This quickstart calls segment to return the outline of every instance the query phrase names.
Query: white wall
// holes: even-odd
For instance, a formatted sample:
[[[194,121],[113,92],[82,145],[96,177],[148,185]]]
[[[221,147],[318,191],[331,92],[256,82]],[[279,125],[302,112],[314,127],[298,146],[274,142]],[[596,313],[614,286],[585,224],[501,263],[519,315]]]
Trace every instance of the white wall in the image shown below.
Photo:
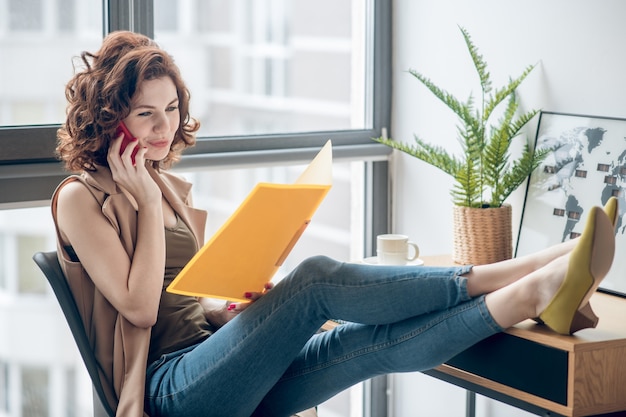
[[[478,93],[479,85],[458,26],[465,26],[489,66],[495,88],[504,85],[510,76],[518,76],[528,64],[540,63],[519,89],[522,109],[540,108],[547,111],[626,118],[626,23],[626,3],[622,0],[523,0],[393,0],[394,12],[392,127],[390,136],[400,141],[412,141],[413,133],[430,142],[439,144],[452,150],[457,148],[455,116],[406,71],[411,67],[430,77],[435,83],[465,100],[471,91]],[[392,159],[394,232],[408,234],[418,242],[424,255],[450,253],[452,249],[450,177],[424,163],[395,152]],[[397,416],[438,416],[463,415],[464,392],[421,375],[410,374],[394,377],[394,405]],[[513,209],[515,239],[522,209],[524,189],[520,189],[510,199]],[[514,415],[510,409],[503,413],[500,406],[479,401],[479,415]],[[535,139],[536,119],[528,131],[529,137]]]

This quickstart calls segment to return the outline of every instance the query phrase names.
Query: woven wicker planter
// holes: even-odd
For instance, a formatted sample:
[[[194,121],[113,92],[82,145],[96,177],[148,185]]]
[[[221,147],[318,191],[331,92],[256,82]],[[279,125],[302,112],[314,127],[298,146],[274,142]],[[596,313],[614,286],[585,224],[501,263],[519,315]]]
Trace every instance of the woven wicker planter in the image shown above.
[[[453,216],[454,222],[453,227],[454,241],[453,260],[457,263],[478,265],[491,263],[512,258],[512,211],[510,205],[504,205],[499,208],[472,208],[457,206],[453,206]]]

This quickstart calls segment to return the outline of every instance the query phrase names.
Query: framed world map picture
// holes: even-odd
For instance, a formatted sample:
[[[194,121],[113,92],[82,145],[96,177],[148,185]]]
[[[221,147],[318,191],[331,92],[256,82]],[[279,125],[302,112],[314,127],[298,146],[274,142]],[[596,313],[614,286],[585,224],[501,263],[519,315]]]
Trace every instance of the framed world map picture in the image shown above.
[[[595,205],[603,206],[611,196],[617,196],[619,203],[619,214],[616,230],[616,252],[611,270],[600,286],[602,290],[626,297],[626,225],[623,218],[626,208],[624,189],[626,185],[626,119],[542,112],[538,124],[536,147],[554,149],[531,175],[529,179],[516,250],[516,257],[580,236],[584,227],[587,213]]]

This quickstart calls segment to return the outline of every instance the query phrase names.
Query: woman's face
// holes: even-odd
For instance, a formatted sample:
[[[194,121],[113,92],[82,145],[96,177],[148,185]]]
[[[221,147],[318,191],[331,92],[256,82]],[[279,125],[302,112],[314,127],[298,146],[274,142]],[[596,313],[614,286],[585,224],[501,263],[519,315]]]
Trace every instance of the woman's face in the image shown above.
[[[169,151],[180,122],[177,90],[170,77],[164,77],[144,81],[139,85],[131,101],[131,110],[129,116],[123,120],[129,130],[139,141],[140,146],[147,147],[145,158],[149,160],[159,161],[165,158]]]

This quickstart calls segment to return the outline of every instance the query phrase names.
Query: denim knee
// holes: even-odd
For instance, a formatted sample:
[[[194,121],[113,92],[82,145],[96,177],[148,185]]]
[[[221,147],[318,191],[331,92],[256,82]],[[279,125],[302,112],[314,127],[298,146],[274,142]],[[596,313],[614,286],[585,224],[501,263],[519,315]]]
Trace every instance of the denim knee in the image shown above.
[[[343,263],[323,255],[315,255],[304,260],[294,269],[290,275],[295,276],[300,276],[300,279],[307,277],[317,280],[321,278],[325,278],[335,273],[342,264]]]

